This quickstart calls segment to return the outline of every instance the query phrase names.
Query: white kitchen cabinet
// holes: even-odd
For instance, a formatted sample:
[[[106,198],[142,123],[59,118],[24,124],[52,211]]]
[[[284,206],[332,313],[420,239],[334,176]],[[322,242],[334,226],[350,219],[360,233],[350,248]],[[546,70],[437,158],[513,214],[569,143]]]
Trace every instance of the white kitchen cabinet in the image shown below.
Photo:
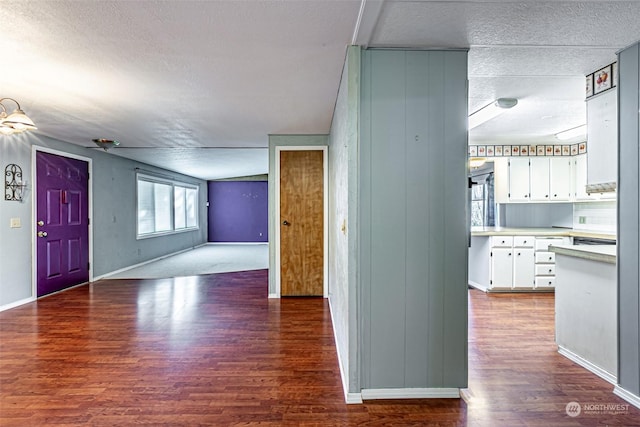
[[[476,236],[472,235],[469,253],[469,285],[486,292],[525,291],[553,291],[555,280],[555,254],[548,249],[550,245],[570,244],[570,238],[556,235],[535,236],[527,235],[504,235]]]
[[[511,158],[509,162],[509,202],[529,202],[570,201],[572,194],[572,166],[570,157],[551,158],[547,157],[526,157],[521,158]]]
[[[511,158],[509,162],[509,201],[529,201],[530,187],[529,158],[527,156],[522,158]]]
[[[549,246],[554,245],[565,245],[570,243],[570,239],[567,237],[538,237],[535,241],[535,277],[534,281],[536,290],[549,290],[554,289],[555,283],[555,253],[549,251]]]
[[[587,178],[587,154],[582,154],[577,156],[573,157],[574,161],[574,166],[573,170],[574,176],[574,197],[576,201],[597,200],[594,196],[586,192]]]
[[[513,282],[513,251],[511,247],[500,247],[491,249],[491,289],[511,289]]]
[[[494,164],[494,197],[496,203],[509,203],[509,158],[503,157],[505,158],[496,158],[493,160]]]
[[[497,290],[533,288],[535,275],[534,266],[534,246],[535,238],[532,236],[493,236],[491,239],[491,264],[490,273],[491,277],[490,288]]]
[[[617,107],[617,89],[612,89],[587,100],[587,130],[588,154],[587,181],[588,185],[616,182],[617,178]]]
[[[534,266],[534,251],[535,237],[531,236],[515,236],[513,242],[513,289],[526,288],[533,288],[535,275]]]
[[[549,198],[553,201],[568,201],[571,199],[572,179],[572,163],[570,157],[560,157],[558,158],[550,158],[549,161],[550,165],[549,170],[549,180],[550,184],[549,189]]]
[[[533,201],[549,201],[550,199],[549,193],[550,185],[550,165],[549,158],[543,157],[538,158],[530,158],[530,199]]]

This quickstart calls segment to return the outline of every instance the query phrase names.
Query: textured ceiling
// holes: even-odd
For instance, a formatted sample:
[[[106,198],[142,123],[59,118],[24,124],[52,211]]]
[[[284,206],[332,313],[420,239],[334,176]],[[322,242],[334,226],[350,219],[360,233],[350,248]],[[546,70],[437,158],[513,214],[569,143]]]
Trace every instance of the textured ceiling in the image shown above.
[[[357,25],[361,1],[298,0],[192,1],[3,1],[0,10],[2,65],[0,72],[0,96],[13,96],[36,122],[40,134],[81,145],[91,146],[91,138],[120,139],[122,148],[112,149],[109,153],[133,158],[206,179],[267,173],[267,150],[253,149],[267,146],[269,133],[328,133],[346,48],[356,31],[356,40],[366,39],[371,47],[469,48],[469,108],[471,112],[499,97],[518,97],[520,106],[470,131],[471,143],[498,142],[530,144],[555,142],[553,133],[585,123],[584,75],[614,61],[616,51],[640,39],[640,1],[365,1],[362,15],[370,21]],[[235,150],[219,150],[211,147],[235,147]]]

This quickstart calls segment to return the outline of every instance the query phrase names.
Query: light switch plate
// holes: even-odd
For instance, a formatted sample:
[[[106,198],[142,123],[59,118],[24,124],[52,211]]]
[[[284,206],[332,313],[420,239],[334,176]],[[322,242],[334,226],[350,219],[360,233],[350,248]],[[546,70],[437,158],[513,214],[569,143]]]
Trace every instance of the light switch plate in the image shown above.
[[[21,221],[19,217],[17,218],[11,218],[10,221],[10,227],[13,228],[20,228],[21,226]]]

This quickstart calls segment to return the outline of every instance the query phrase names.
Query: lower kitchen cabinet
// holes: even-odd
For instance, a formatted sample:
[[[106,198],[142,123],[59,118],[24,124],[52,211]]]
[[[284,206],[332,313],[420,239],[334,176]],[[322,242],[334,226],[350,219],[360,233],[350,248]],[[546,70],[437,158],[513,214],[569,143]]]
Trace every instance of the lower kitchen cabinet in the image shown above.
[[[469,285],[484,291],[548,291],[554,289],[555,279],[555,253],[547,251],[550,245],[569,244],[569,237],[554,236],[550,237],[522,236],[472,236],[469,257]]]
[[[555,253],[549,251],[549,246],[556,245],[563,245],[571,243],[569,237],[546,237],[544,238],[537,238],[535,245],[535,290],[550,290],[555,288]]]
[[[490,274],[490,289],[500,289],[505,290],[512,289],[533,288],[535,275],[534,266],[534,244],[535,238],[532,236],[491,236],[490,263],[491,263]]]

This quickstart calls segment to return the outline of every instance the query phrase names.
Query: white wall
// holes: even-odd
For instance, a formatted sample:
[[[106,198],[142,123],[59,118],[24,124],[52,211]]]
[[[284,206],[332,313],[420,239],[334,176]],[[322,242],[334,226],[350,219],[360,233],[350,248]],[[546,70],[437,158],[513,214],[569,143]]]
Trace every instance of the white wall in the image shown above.
[[[573,228],[577,230],[591,231],[616,234],[617,228],[617,201],[606,201],[604,202],[575,203],[573,210]],[[580,223],[581,216],[584,220],[584,223]]]
[[[329,138],[329,184],[330,188],[329,245],[329,297],[338,354],[345,392],[359,392],[357,353],[358,338],[357,331],[357,305],[355,288],[356,282],[357,244],[357,183],[356,168],[358,136],[357,131],[358,120],[360,48],[353,46],[348,48]]]

